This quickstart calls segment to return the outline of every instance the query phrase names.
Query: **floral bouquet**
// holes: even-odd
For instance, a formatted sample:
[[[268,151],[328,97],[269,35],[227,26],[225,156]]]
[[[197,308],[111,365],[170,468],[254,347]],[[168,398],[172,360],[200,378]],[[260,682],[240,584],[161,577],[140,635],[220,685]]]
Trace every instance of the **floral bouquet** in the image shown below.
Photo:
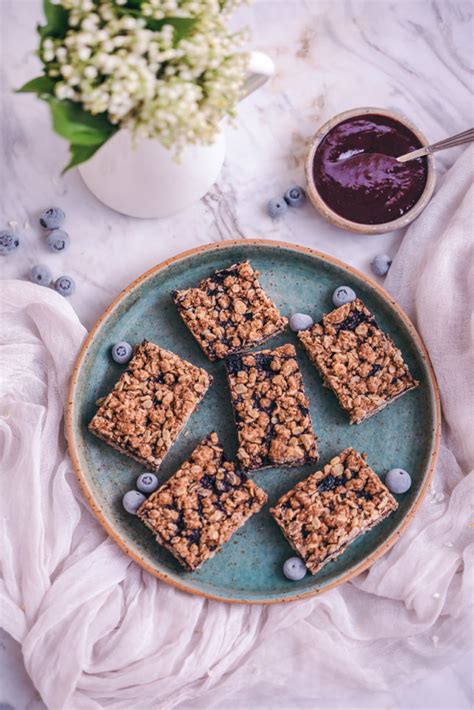
[[[155,138],[168,148],[174,147],[178,151],[190,143],[211,144],[217,132],[220,120],[226,115],[233,115],[234,108],[242,94],[249,55],[239,50],[243,42],[242,32],[231,32],[226,25],[229,12],[243,0],[56,0],[44,0],[45,25],[37,26],[40,39],[39,56],[43,64],[43,75],[28,82],[18,91],[34,92],[50,106],[54,131],[70,142],[71,159],[65,171],[87,160],[121,128],[127,128],[136,136]]]

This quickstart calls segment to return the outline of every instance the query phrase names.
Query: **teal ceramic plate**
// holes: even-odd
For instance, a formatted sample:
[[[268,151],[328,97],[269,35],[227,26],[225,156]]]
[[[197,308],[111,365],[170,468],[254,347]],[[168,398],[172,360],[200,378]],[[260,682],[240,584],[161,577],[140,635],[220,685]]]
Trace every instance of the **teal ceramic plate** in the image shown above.
[[[73,374],[68,401],[67,426],[70,453],[85,496],[109,535],[138,563],[161,579],[189,592],[231,602],[264,603],[293,600],[318,593],[347,580],[368,566],[394,543],[416,511],[428,487],[438,449],[440,421],[438,391],[428,357],[417,332],[399,308],[379,286],[351,268],[320,253],[285,243],[253,240],[213,244],[183,254],[154,268],[125,289],[99,319],[82,349]],[[290,582],[282,575],[282,563],[293,554],[267,510],[285,490],[315,470],[315,465],[298,468],[273,468],[254,473],[252,477],[268,494],[268,506],[246,523],[217,555],[194,573],[185,573],[137,518],[123,512],[121,498],[144,468],[106,445],[87,432],[87,424],[96,410],[95,401],[110,389],[122,371],[110,358],[110,345],[122,339],[134,344],[146,338],[209,370],[215,382],[163,464],[160,480],[168,478],[206,434],[216,429],[229,456],[235,455],[236,439],[223,363],[209,363],[179,317],[169,294],[172,290],[192,286],[215,270],[248,258],[261,273],[261,282],[284,315],[297,311],[311,314],[315,321],[332,308],[331,295],[336,286],[343,284],[353,287],[401,349],[420,387],[404,396],[367,421],[353,427],[300,348],[298,354],[319,445],[321,465],[349,445],[368,454],[368,463],[382,476],[391,468],[399,465],[412,473],[412,489],[399,499],[399,511],[352,544],[338,559],[328,564],[315,576],[308,575],[299,582]],[[288,331],[268,342],[273,346],[287,342],[298,343],[293,333]]]

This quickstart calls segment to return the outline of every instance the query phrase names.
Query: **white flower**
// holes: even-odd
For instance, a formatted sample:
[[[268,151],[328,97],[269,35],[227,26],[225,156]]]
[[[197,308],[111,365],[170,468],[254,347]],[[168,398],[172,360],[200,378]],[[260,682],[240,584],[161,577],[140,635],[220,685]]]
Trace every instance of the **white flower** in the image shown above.
[[[64,39],[48,38],[43,42],[42,55],[49,76],[58,76],[57,62],[62,80],[55,85],[56,96],[76,101],[91,114],[106,112],[111,123],[131,129],[135,134],[160,140],[165,146],[180,148],[187,143],[211,143],[217,133],[221,119],[226,115],[232,115],[234,107],[241,96],[248,56],[238,51],[244,36],[231,32],[226,25],[224,15],[242,0],[143,0],[140,7],[141,14],[136,16],[128,11],[126,0],[58,0],[69,12],[69,29]],[[159,20],[167,17],[186,17],[195,20],[190,32],[176,43],[178,33],[172,25],[166,24],[158,30],[147,24],[148,18]]]
[[[99,16],[94,13],[89,15],[82,21],[81,26],[81,30],[93,32],[95,31],[100,20]]]
[[[95,66],[89,65],[84,70],[84,76],[90,79],[94,79],[98,76],[98,72]]]
[[[84,61],[88,60],[91,55],[91,49],[88,47],[83,46],[85,47],[81,47],[78,51],[78,56],[80,60]]]
[[[58,46],[55,51],[55,55],[59,63],[65,63],[67,60],[67,53],[68,55],[66,48],[62,46]]]
[[[61,100],[74,98],[75,94],[74,90],[66,84],[62,82],[58,82],[55,87],[55,94],[57,98]]]
[[[131,30],[135,29],[137,25],[137,21],[132,17],[125,17],[122,22],[122,25],[123,29]]]

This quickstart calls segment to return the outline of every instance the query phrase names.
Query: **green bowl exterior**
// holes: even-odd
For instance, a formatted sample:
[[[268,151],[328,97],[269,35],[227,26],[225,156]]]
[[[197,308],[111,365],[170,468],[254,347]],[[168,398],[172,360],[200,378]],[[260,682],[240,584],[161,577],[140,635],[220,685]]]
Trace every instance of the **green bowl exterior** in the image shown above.
[[[158,576],[190,592],[228,601],[262,603],[286,601],[317,593],[349,578],[391,545],[419,503],[433,468],[439,432],[437,389],[426,354],[408,322],[375,283],[339,263],[294,247],[248,240],[198,251],[171,262],[124,291],[98,325],[80,356],[70,389],[68,420],[68,438],[73,461],[86,496],[109,533],[133,558]],[[295,312],[309,313],[315,321],[332,308],[331,294],[341,284],[350,285],[375,315],[378,323],[397,343],[420,385],[359,426],[351,426],[331,391],[322,387],[321,379],[289,329],[264,345],[269,348],[291,341],[296,347],[310,406],[313,423],[318,439],[321,465],[349,445],[368,455],[368,462],[381,477],[396,465],[410,471],[414,483],[408,493],[398,497],[399,509],[381,524],[355,541],[338,559],[326,565],[321,571],[298,582],[290,582],[282,574],[283,561],[294,554],[267,510],[279,496],[319,467],[313,464],[294,468],[274,468],[252,473],[252,479],[269,494],[265,509],[251,518],[214,557],[193,573],[186,573],[137,518],[126,513],[121,506],[122,495],[133,486],[138,475],[144,471],[144,467],[114,450],[89,433],[86,427],[96,410],[95,400],[108,392],[124,369],[111,360],[110,347],[120,339],[135,344],[146,338],[206,369],[214,378],[213,386],[164,461],[158,478],[165,482],[206,434],[216,429],[229,457],[234,457],[237,443],[223,362],[209,363],[180,318],[170,296],[172,290],[193,286],[217,269],[248,258],[259,272],[262,285],[286,317]]]

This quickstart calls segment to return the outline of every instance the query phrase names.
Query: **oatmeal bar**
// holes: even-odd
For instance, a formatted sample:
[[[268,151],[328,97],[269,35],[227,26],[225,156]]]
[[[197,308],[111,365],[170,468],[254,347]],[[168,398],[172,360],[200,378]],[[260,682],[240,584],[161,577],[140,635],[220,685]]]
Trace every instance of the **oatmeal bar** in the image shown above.
[[[376,525],[398,508],[397,502],[361,455],[352,448],[348,448],[329,462],[323,469],[312,474],[281,497],[270,512],[280,527],[289,544],[304,561],[309,571],[314,574],[330,561],[340,555],[353,540]]]
[[[173,292],[173,299],[184,322],[210,360],[222,359],[228,355],[239,352],[260,344],[284,330],[288,320],[281,316],[274,304],[263,290],[258,281],[259,273],[253,270],[249,262],[245,261],[215,272],[212,276],[202,281],[197,287]]]
[[[286,465],[291,466],[316,461],[318,457],[316,438],[311,422],[308,400],[305,393],[294,346],[288,343],[273,350],[230,356],[225,360],[239,443],[237,456],[243,468],[249,470],[272,466]]]
[[[334,310],[324,317],[322,321],[309,328],[298,333],[298,337],[311,360],[322,376],[325,386],[333,390],[341,406],[350,415],[350,424],[358,424],[382,409],[390,402],[418,385],[410,373],[400,351],[389,337],[378,326],[373,316],[360,300],[357,299]]]
[[[133,358],[111,392],[99,402],[99,408],[89,425],[90,431],[116,449],[157,472],[164,457],[177,438],[192,413],[204,396],[212,381],[212,377],[203,370],[152,343],[145,341],[136,348]]]
[[[156,540],[173,554],[179,563],[189,571],[195,570],[206,560],[214,556],[220,547],[229,540],[235,531],[243,525],[252,514],[259,511],[267,500],[266,494],[225,458],[222,447],[219,443],[217,434],[213,432],[196,447],[190,457],[172,477],[143,503],[137,512],[138,516],[156,536]]]

